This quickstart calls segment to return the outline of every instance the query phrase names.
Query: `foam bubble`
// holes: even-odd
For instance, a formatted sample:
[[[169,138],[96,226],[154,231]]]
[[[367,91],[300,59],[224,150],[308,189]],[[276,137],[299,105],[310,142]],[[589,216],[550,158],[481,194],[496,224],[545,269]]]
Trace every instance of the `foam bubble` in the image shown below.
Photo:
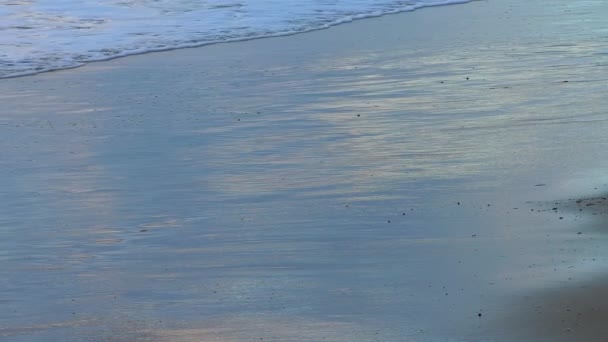
[[[187,47],[193,47],[214,43],[290,34],[325,28],[334,25],[358,19],[405,11],[410,11],[423,7],[469,2],[471,0],[306,0],[130,0],[12,0],[0,4],[0,15],[3,19],[0,23],[0,78],[14,77],[54,70],[81,66],[87,62],[105,60],[135,54]]]

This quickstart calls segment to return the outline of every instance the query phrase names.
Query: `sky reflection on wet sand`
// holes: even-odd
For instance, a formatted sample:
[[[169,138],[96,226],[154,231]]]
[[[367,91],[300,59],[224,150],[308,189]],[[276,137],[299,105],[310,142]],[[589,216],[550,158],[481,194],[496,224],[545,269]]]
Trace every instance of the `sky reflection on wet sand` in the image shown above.
[[[441,340],[463,328],[469,337],[482,330],[477,313],[499,312],[510,296],[554,278],[547,272],[555,266],[545,258],[569,241],[569,230],[580,231],[582,224],[537,213],[510,214],[531,207],[527,202],[573,197],[593,191],[567,182],[580,170],[605,169],[606,123],[602,108],[608,108],[602,79],[605,59],[600,46],[580,40],[564,46],[542,45],[532,30],[527,43],[513,46],[500,31],[485,36],[486,50],[465,34],[453,45],[425,41],[415,50],[399,43],[398,33],[374,43],[374,31],[399,18],[427,21],[423,12],[359,23],[307,35],[174,52],[93,65],[79,70],[0,82],[4,111],[0,121],[3,206],[0,210],[1,303],[0,336],[29,341],[100,339],[112,340],[233,341],[249,340],[308,341]],[[477,3],[458,8],[435,9],[447,17],[502,11],[509,5]],[[332,34],[342,48],[334,49],[317,42]],[[551,16],[537,22],[538,30],[553,32]],[[567,265],[576,265],[578,252],[568,252]],[[543,272],[528,271],[531,264],[542,265]],[[361,38],[349,37],[348,30],[361,31]],[[595,252],[600,245],[584,245]]]

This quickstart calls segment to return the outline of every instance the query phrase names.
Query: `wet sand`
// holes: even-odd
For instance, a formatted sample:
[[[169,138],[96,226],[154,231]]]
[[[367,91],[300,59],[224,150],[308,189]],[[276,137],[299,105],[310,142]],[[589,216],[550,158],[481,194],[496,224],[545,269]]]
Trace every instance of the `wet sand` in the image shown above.
[[[602,324],[608,309],[602,302],[607,283],[605,214],[601,198],[608,192],[606,148],[608,143],[605,94],[608,57],[603,23],[607,11],[601,2],[504,0],[428,9],[361,21],[307,34],[136,56],[70,70],[0,81],[1,196],[0,228],[0,338],[9,341],[568,341],[603,341],[608,331]]]

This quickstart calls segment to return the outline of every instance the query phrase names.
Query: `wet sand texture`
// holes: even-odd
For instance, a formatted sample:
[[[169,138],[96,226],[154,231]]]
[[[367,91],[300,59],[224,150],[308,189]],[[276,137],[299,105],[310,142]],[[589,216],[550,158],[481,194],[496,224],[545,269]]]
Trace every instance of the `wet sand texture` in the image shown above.
[[[602,197],[606,195],[607,146],[605,5],[601,2],[504,0],[430,9],[362,21],[308,34],[130,57],[60,72],[0,81],[0,191],[3,200],[0,209],[0,339],[10,341],[535,341],[605,341],[606,236]]]

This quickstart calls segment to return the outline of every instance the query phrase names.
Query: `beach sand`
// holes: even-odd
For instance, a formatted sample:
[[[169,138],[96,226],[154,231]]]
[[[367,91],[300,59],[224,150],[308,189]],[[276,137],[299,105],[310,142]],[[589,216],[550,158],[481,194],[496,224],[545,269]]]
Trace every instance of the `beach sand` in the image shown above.
[[[603,301],[608,283],[604,195],[608,190],[606,74],[608,57],[604,24],[608,9],[600,2],[501,0],[433,8],[360,21],[310,33],[135,56],[37,76],[0,80],[0,183],[3,204],[0,208],[0,340],[12,341],[605,341],[608,306]]]

